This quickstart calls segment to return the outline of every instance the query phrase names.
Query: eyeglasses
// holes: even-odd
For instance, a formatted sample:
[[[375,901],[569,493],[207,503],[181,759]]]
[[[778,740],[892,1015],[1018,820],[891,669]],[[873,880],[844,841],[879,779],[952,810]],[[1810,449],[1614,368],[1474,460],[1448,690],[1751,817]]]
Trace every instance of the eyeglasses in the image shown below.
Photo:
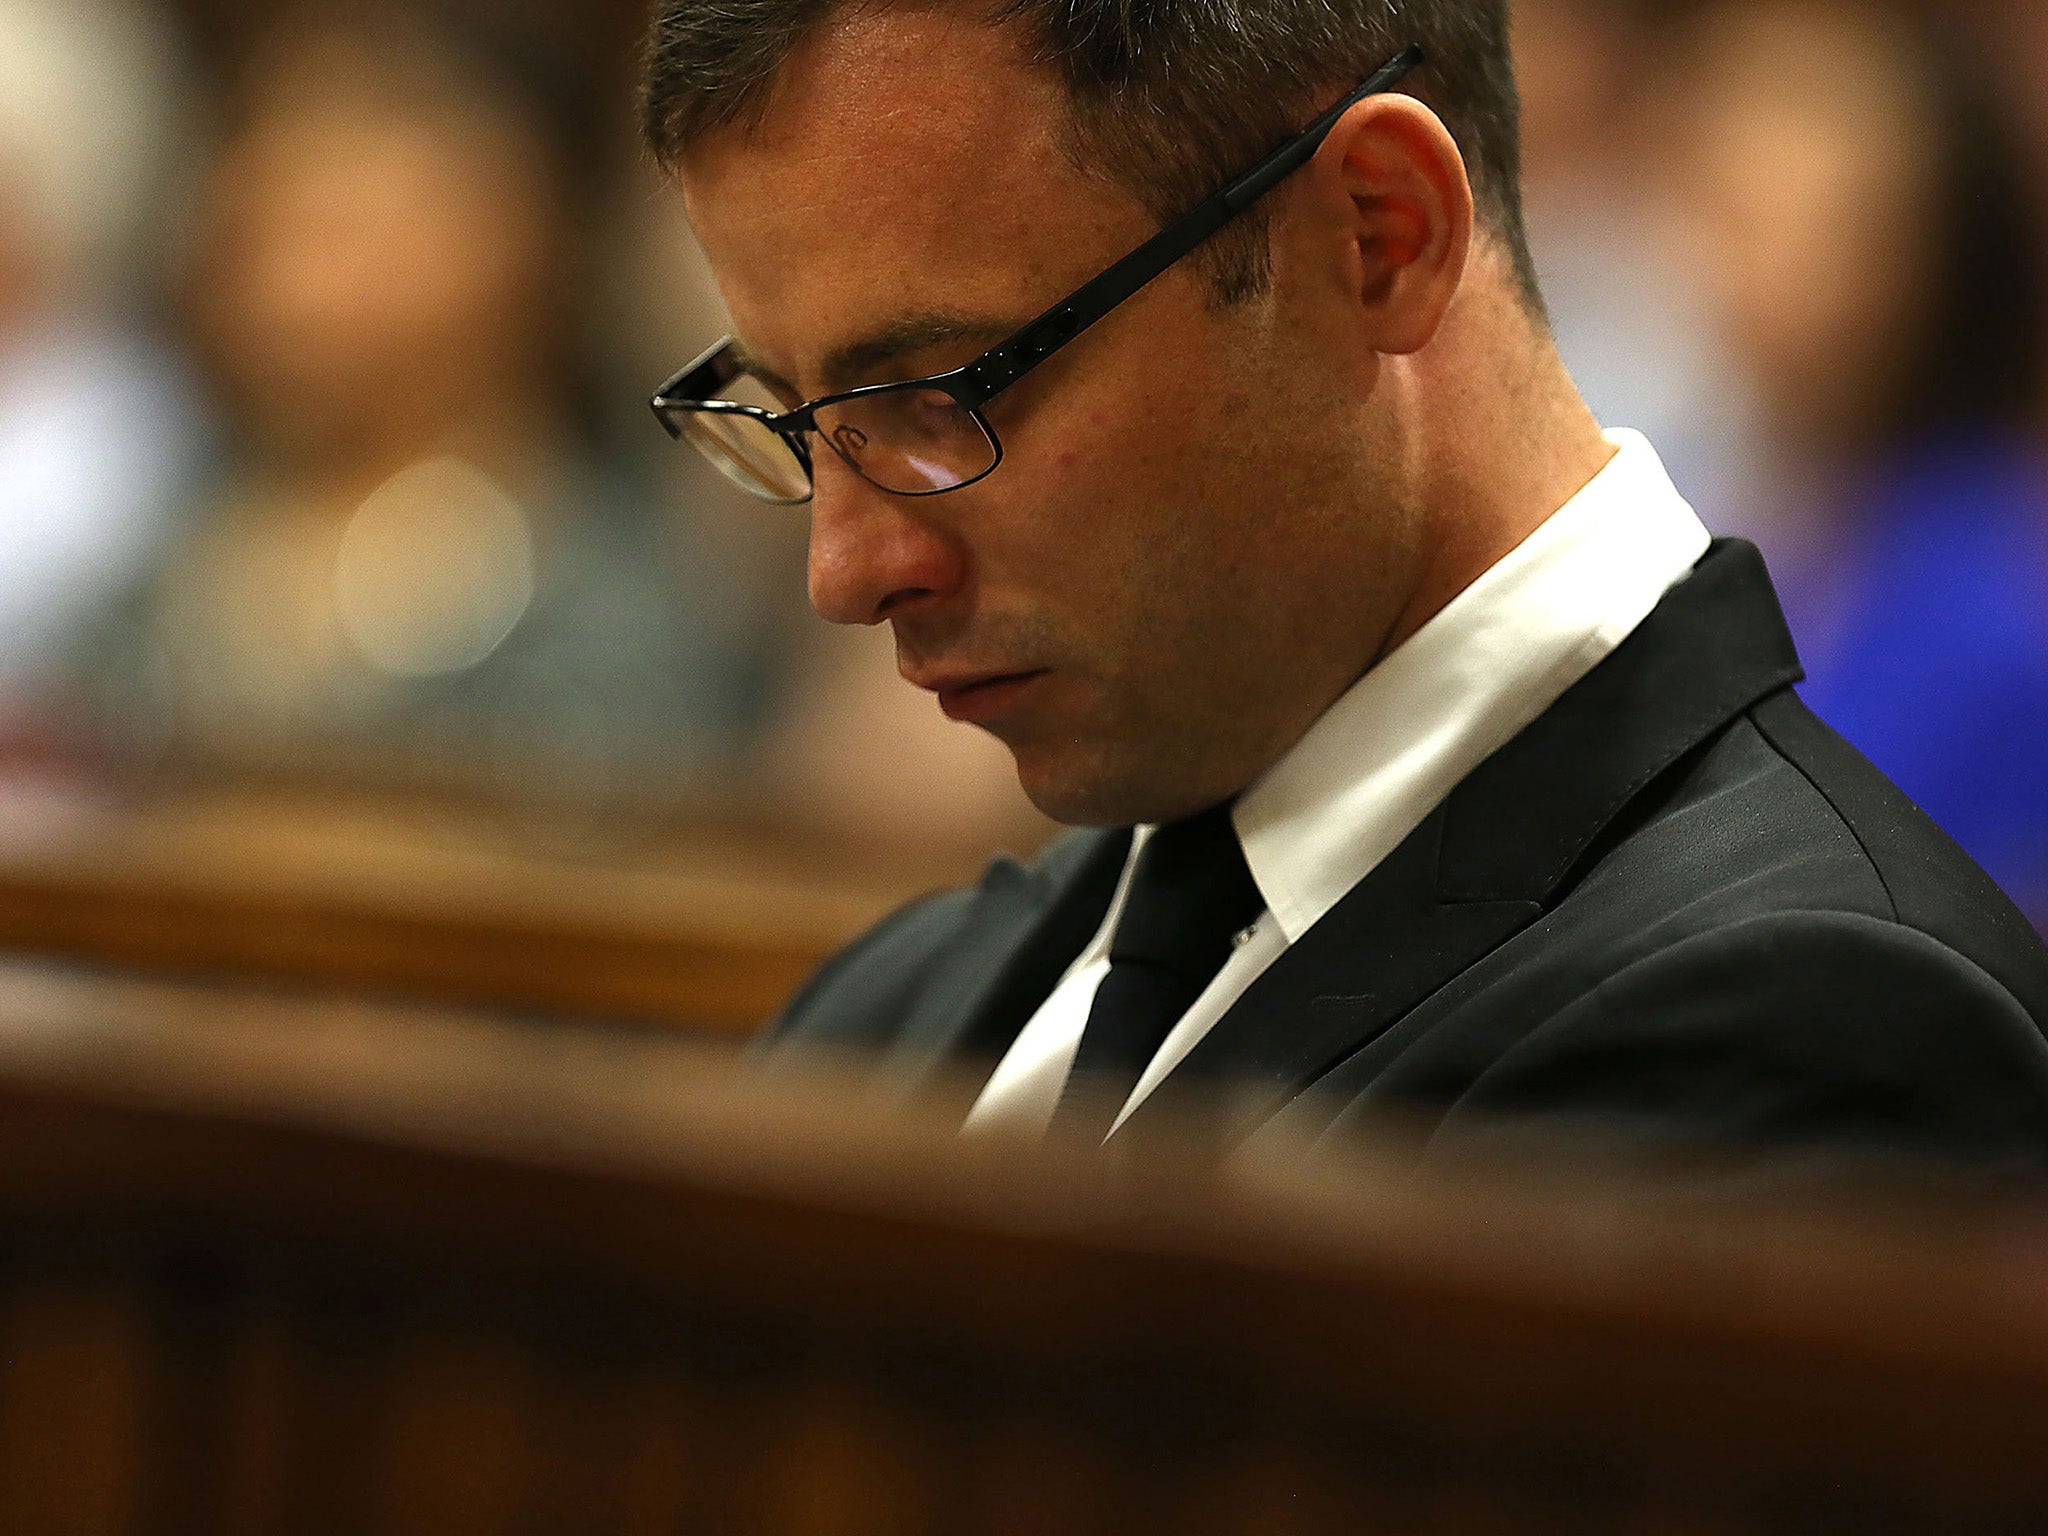
[[[769,387],[749,373],[729,336],[660,386],[650,404],[670,436],[693,443],[726,475],[759,498],[783,504],[804,504],[814,493],[810,434],[817,433],[853,471],[884,491],[907,496],[935,495],[970,485],[988,476],[1002,460],[1002,445],[983,412],[996,397],[1199,245],[1311,158],[1345,111],[1364,98],[1389,90],[1425,60],[1420,47],[1409,47],[1267,156],[1069,295],[961,368],[927,377],[873,385],[827,396],[785,411]]]

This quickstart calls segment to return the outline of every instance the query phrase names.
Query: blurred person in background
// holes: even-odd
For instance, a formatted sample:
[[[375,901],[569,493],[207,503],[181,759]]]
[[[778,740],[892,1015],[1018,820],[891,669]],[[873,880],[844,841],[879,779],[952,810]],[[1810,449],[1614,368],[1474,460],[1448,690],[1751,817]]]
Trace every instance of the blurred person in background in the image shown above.
[[[1724,331],[1764,401],[1760,486],[1741,531],[1765,547],[1808,673],[1806,701],[1885,770],[1995,876],[2040,925],[2048,926],[2048,456],[2029,428],[2039,412],[2048,309],[2032,189],[1988,76],[1933,14],[1887,0],[1710,0],[1693,16],[1675,78],[1680,138],[1671,175],[1694,220],[1681,249],[1698,262]]]
[[[151,274],[143,250],[162,244],[164,218],[155,193],[177,169],[183,75],[174,42],[150,14],[114,0],[0,0],[0,553],[0,738],[22,747],[41,732],[32,701],[65,636],[85,613],[140,570],[196,466],[201,432],[193,383],[168,349],[141,321]]]
[[[1950,0],[1950,8],[1995,71],[1999,92],[2021,136],[2025,167],[2031,182],[2037,216],[2048,228],[2048,8],[2038,0]],[[2048,388],[2041,390],[2036,415],[2037,431],[2048,441]],[[2041,315],[2041,324],[2048,329],[2048,314]]]
[[[1654,0],[1513,0],[1514,51],[1522,105],[1525,204],[1531,244],[1553,336],[1580,392],[1599,419],[1635,426],[1657,443],[1674,482],[1712,528],[1749,499],[1748,471],[1756,412],[1743,378],[1721,345],[1693,266],[1666,253],[1672,212],[1662,147],[1649,126],[1659,116],[1657,63],[1669,50],[1668,8]]]
[[[482,790],[573,816],[686,794],[693,772],[738,750],[763,704],[761,657],[727,621],[719,582],[638,485],[591,449],[576,412],[575,229],[598,171],[576,160],[568,106],[545,47],[496,18],[455,18],[421,5],[373,5],[340,12],[301,7],[269,22],[235,70],[224,139],[202,197],[190,321],[227,404],[229,450],[150,581],[106,612],[80,653],[78,674],[99,741],[118,755],[246,774]]]

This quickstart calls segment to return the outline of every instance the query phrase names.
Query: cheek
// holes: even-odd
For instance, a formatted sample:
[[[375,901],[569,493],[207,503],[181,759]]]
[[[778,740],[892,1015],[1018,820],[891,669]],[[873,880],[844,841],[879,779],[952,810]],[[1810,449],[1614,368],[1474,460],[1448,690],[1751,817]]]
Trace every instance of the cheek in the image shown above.
[[[1086,472],[1089,468],[1153,466],[1199,454],[1216,436],[1217,417],[1238,412],[1232,401],[1242,345],[1232,345],[1233,325],[1203,307],[1201,288],[1190,279],[1169,279],[1142,293],[1027,380],[1019,391],[1019,436],[1043,434],[1047,461],[1063,472]]]
[[[1241,584],[1238,568],[1256,552],[1245,547],[1257,500],[1271,496],[1272,457],[1253,427],[1257,413],[1243,382],[1222,365],[1215,317],[1164,305],[1064,364],[993,420],[1005,446],[1005,466],[991,481],[989,511],[977,513],[990,601],[1001,607],[1008,584],[1023,584],[1023,599],[1098,642],[1097,661],[1119,668],[1121,652],[1174,646],[1173,634],[1213,618],[1220,598]]]

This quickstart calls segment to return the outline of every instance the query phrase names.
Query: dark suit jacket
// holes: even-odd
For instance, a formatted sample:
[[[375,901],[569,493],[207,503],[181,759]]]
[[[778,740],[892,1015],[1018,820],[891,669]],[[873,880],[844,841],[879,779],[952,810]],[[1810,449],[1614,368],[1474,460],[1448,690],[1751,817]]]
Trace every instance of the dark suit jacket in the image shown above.
[[[1263,974],[1118,1134],[1171,1118],[1176,1104],[1228,1104],[1222,1135],[1237,1138],[1279,1114],[1316,1129],[1344,1127],[1381,1109],[1398,1110],[1428,1138],[1536,1118],[1710,1146],[1863,1148],[2034,1168],[2048,1164],[2048,949],[1997,887],[1916,808],[1794,696],[1799,664],[1760,557],[1748,544],[1721,541],[1618,650],[1471,775],[1377,868]],[[1128,832],[1085,832],[1058,843],[1032,869],[998,861],[975,890],[933,897],[896,915],[826,965],[773,1027],[773,1049],[829,1045],[872,1053],[892,1082],[977,1088],[1101,921],[1128,848]]]

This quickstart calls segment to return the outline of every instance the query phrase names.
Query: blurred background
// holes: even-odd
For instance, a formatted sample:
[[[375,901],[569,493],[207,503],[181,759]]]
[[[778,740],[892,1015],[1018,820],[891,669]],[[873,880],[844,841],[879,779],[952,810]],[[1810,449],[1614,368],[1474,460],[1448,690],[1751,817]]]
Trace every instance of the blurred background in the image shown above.
[[[802,516],[747,501],[662,435],[643,404],[650,387],[720,333],[719,311],[676,204],[638,156],[630,99],[640,0],[0,0],[0,856],[91,821],[190,802],[288,807],[311,830],[352,807],[402,807],[408,836],[473,839],[603,869],[660,865],[712,826],[914,882],[969,876],[994,848],[1028,853],[1050,830],[1020,798],[1004,751],[895,679],[887,634],[831,631],[804,606]],[[1649,432],[1710,527],[1764,546],[1808,668],[1807,700],[1895,777],[2048,928],[2048,7],[2035,0],[1518,0],[1532,231],[1561,346],[1601,419]]]

